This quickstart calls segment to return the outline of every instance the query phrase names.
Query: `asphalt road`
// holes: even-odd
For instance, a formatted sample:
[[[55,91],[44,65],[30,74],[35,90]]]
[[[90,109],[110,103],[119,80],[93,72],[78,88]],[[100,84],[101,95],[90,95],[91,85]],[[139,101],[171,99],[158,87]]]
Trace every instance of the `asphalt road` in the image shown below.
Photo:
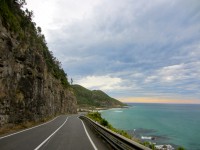
[[[73,115],[71,116],[61,116],[43,125],[41,125],[37,127],[9,136],[4,137],[0,137],[0,150],[98,150],[105,150],[110,149],[108,145],[94,132],[84,123],[78,118],[78,115]]]

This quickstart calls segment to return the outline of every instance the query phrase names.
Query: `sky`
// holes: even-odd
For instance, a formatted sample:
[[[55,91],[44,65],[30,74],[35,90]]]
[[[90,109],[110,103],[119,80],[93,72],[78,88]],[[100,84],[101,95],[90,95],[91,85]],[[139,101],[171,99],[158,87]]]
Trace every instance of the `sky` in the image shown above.
[[[29,10],[33,10],[34,14],[33,22],[40,26],[48,44],[49,49],[61,62],[63,68],[68,75],[69,82],[72,77],[74,84],[79,84],[91,90],[97,89],[102,90],[111,96],[125,102],[137,102],[180,103],[200,103],[200,0],[100,0],[26,0]]]

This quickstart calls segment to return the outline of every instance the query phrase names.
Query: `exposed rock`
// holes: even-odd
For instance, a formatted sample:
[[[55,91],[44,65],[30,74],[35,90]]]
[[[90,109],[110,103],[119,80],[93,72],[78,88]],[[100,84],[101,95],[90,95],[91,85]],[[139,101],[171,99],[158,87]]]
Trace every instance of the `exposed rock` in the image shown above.
[[[40,49],[36,49],[36,47],[26,44],[22,44],[17,40],[16,36],[12,36],[10,32],[2,25],[1,18],[0,21],[0,126],[1,126],[7,123],[20,123],[26,121],[36,121],[46,117],[52,116],[63,113],[76,113],[76,99],[71,89],[67,88],[62,85],[60,80],[56,79],[48,70],[43,54]]]

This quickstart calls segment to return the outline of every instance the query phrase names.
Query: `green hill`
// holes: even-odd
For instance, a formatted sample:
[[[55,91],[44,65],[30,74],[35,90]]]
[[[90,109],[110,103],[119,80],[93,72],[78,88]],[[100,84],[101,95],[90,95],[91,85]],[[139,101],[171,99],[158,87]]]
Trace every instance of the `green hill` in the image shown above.
[[[79,107],[92,107],[90,106],[105,108],[117,107],[121,107],[125,106],[125,104],[113,98],[112,98],[102,91],[98,90],[94,90],[92,91],[85,88],[79,85],[72,85],[72,87],[74,91],[75,95],[77,99],[77,104],[78,102]]]

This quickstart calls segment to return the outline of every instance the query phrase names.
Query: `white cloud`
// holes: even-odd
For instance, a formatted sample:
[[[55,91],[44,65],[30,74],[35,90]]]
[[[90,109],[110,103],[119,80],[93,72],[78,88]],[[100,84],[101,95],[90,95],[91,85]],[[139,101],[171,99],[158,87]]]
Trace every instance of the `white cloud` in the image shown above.
[[[148,83],[156,80],[157,78],[158,80],[158,76],[154,75],[150,75],[152,76],[147,76],[144,81],[144,83]]]
[[[191,58],[196,57],[194,58],[199,57],[200,57],[200,44],[196,45],[192,45],[194,46],[188,50],[190,50],[189,56],[190,55]]]
[[[109,91],[109,94],[116,90],[120,93],[128,95],[136,95],[154,93],[158,95],[179,93],[183,92],[187,93],[187,89],[193,89],[197,88],[200,81],[200,49],[199,45],[200,33],[200,20],[199,12],[200,5],[199,0],[192,0],[188,1],[176,0],[171,1],[167,0],[140,0],[74,0],[27,0],[29,8],[33,10],[35,15],[34,19],[38,25],[42,27],[43,32],[45,35],[50,49],[62,63],[67,74],[80,84],[91,89],[100,89]],[[188,92],[190,97],[193,94]]]
[[[131,74],[130,77],[134,78],[138,79],[136,78],[140,78],[144,77],[144,74],[140,72],[135,72]]]
[[[186,78],[186,73],[187,71],[184,64],[178,64],[180,65],[175,65],[164,67],[161,69],[157,71],[158,75],[159,76],[161,81],[164,82],[173,82],[177,80],[182,80]]]
[[[179,48],[179,54],[177,55],[172,56],[171,59],[172,60],[177,60],[181,61],[180,60],[184,62],[192,62],[199,61],[200,59],[200,41],[196,42],[198,43],[193,43],[188,45],[184,45]]]
[[[127,89],[130,87],[125,87],[121,85],[123,82],[123,80],[122,79],[117,77],[112,77],[107,75],[105,76],[88,76],[77,81],[77,84],[79,84],[87,88],[92,89],[109,90],[109,91],[111,90],[115,91],[113,90],[122,90]]]
[[[34,21],[38,24],[36,25],[41,26],[44,31],[45,35],[49,37],[46,38],[50,38],[48,32],[51,30],[60,30],[63,26],[67,26],[75,22],[77,22],[77,20],[83,20],[91,16],[94,7],[100,3],[100,0],[83,0],[85,1],[79,0],[74,1],[72,0],[41,0],[43,1],[37,0],[26,0],[27,2],[27,6],[29,9],[34,11]]]
[[[185,63],[184,65],[184,63],[176,65],[167,66],[157,70],[151,75],[146,77],[146,79],[144,81],[145,83],[154,82],[173,83],[178,82],[190,79],[191,80],[195,80],[199,78],[200,76],[200,63],[198,60],[197,62]]]

